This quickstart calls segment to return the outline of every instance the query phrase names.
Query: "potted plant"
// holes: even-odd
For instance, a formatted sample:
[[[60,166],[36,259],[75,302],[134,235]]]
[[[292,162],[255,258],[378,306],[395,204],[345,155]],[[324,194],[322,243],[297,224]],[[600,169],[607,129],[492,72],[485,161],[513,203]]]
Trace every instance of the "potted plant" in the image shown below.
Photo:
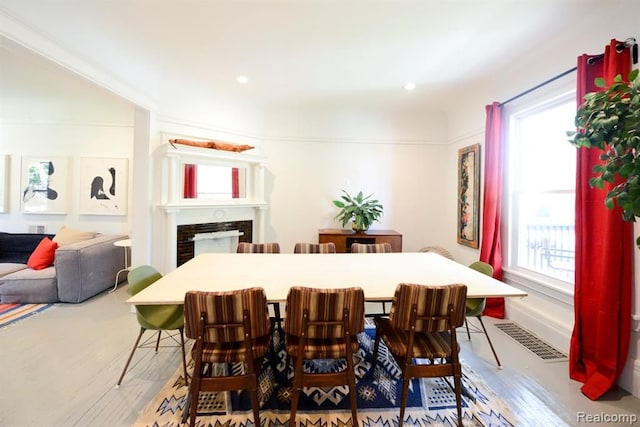
[[[602,163],[594,167],[595,176],[588,183],[593,187],[603,189],[605,182],[615,185],[608,191],[605,200],[606,206],[611,210],[616,204],[622,208],[624,221],[635,221],[635,217],[640,215],[640,86],[639,69],[631,72],[626,83],[619,74],[606,90],[585,94],[585,101],[579,108],[576,115],[575,124],[578,130],[567,132],[571,143],[578,147],[596,147],[604,151],[600,156]],[[597,87],[605,88],[605,79],[599,78],[594,81]],[[640,248],[640,236],[635,242]]]
[[[334,219],[340,220],[343,227],[350,221],[352,221],[352,229],[357,232],[365,231],[371,226],[373,222],[378,220],[382,216],[383,210],[383,206],[375,199],[371,199],[373,194],[364,197],[361,190],[356,196],[352,196],[344,190],[342,190],[343,194],[340,200],[334,200],[332,204],[341,209]]]

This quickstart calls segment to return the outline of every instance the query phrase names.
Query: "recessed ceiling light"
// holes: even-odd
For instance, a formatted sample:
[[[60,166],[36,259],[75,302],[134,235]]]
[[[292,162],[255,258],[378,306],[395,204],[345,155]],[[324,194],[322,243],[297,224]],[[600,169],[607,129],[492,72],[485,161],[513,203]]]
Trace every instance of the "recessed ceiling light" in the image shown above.
[[[413,82],[408,82],[404,85],[404,89],[408,91],[411,91],[415,89],[416,88],[416,84]]]
[[[247,76],[243,75],[240,75],[236,77],[236,81],[241,84],[245,84],[248,83],[249,80]]]

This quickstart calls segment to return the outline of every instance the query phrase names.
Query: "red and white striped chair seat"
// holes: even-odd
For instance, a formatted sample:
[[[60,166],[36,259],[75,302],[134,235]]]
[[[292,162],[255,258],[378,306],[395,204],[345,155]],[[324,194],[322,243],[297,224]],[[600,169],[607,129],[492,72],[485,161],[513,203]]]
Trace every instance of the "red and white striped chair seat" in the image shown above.
[[[267,243],[252,243],[240,242],[237,247],[237,253],[280,253],[280,248],[279,243],[275,242]]]
[[[351,253],[392,253],[392,248],[390,243],[377,243],[371,244],[353,243],[351,246]]]
[[[300,254],[305,253],[336,253],[336,248],[334,242],[329,242],[327,243],[296,243],[294,247],[294,253]]]

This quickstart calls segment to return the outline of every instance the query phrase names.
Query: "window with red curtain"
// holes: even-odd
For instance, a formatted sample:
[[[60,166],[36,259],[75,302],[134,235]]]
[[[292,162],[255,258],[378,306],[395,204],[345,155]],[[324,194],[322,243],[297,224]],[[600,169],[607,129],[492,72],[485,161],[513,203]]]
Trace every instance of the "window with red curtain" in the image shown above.
[[[503,185],[503,159],[504,155],[502,117],[502,111],[499,103],[495,102],[486,108],[485,145],[484,144],[485,158],[484,189],[483,188],[482,230],[480,260],[492,264],[494,271],[494,278],[502,281],[503,268],[500,230],[501,232]],[[483,314],[498,318],[504,318],[505,312],[504,298],[488,298]]]
[[[608,210],[604,203],[607,191],[591,188],[588,182],[593,175],[593,167],[600,163],[599,155],[601,151],[596,148],[577,150],[576,195],[576,267],[574,300],[575,322],[571,340],[569,368],[571,378],[583,383],[582,392],[592,400],[598,399],[614,387],[624,367],[629,347],[632,288],[633,230],[631,223],[623,221],[620,209]],[[631,69],[631,51],[623,43],[613,40],[605,49],[604,55],[582,55],[578,59],[577,103],[582,104],[585,93],[596,91],[594,81],[596,77],[604,77],[609,85],[618,73],[626,79]]]

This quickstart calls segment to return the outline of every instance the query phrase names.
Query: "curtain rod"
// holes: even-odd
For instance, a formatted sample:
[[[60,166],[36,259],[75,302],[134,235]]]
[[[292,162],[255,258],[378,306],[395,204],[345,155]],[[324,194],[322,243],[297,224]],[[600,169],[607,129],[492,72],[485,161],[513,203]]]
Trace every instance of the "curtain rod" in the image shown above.
[[[559,79],[577,70],[577,67],[573,67],[537,85],[518,94],[499,104],[500,107],[515,100]],[[632,56],[633,64],[638,64],[638,46],[635,38],[628,38],[617,46],[622,47],[632,47]],[[599,55],[590,56],[589,61],[596,61],[604,57],[604,53]]]

